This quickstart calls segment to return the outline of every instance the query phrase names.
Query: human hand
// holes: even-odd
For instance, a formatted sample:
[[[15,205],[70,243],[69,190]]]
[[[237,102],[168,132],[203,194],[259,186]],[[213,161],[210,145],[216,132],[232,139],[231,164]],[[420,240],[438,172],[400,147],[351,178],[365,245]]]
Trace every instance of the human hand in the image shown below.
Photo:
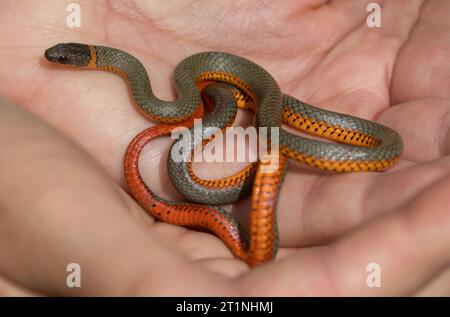
[[[446,26],[437,28],[430,21],[441,21],[449,5],[443,1],[408,1],[408,11],[400,1],[384,1],[382,9],[382,28],[369,29],[365,24],[367,1],[336,1],[312,6],[310,1],[267,3],[244,1],[237,10],[225,1],[211,3],[206,1],[150,4],[140,1],[80,2],[82,13],[82,29],[68,29],[65,24],[65,3],[22,2],[4,4],[0,17],[5,25],[1,30],[0,94],[8,97],[53,125],[80,145],[101,164],[35,119],[13,107],[1,106],[1,140],[3,151],[0,178],[1,275],[6,279],[5,294],[14,292],[13,283],[22,293],[97,294],[261,295],[321,295],[410,294],[429,284],[448,264],[449,229],[448,200],[448,111],[449,63],[446,59]],[[284,92],[314,105],[375,120],[400,132],[405,142],[403,160],[396,168],[384,173],[323,174],[292,164],[281,193],[278,209],[282,249],[277,261],[249,271],[246,265],[234,259],[220,241],[212,236],[153,221],[122,191],[122,158],[127,145],[134,135],[151,124],[131,106],[131,101],[122,79],[107,73],[55,69],[42,59],[43,50],[56,43],[69,41],[108,45],[128,51],[139,58],[147,68],[156,94],[165,99],[174,97],[169,80],[174,67],[184,57],[199,51],[222,50],[254,60],[274,75]],[[141,169],[145,180],[153,190],[167,197],[179,199],[167,182],[162,156],[166,155],[169,139],[152,142],[142,157]],[[80,290],[68,289],[65,284],[66,264],[78,262],[82,267],[83,286]],[[368,288],[366,265],[373,262],[381,264],[383,284],[381,288]],[[244,203],[236,207],[236,213],[247,210]]]

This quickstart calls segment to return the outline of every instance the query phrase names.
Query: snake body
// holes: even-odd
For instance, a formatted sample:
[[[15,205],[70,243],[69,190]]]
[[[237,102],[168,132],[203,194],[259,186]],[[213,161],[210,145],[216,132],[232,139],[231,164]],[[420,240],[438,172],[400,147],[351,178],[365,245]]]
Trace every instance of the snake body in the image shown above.
[[[278,238],[275,212],[278,195],[286,171],[288,159],[292,159],[320,169],[341,172],[383,170],[393,165],[400,156],[403,146],[400,136],[390,128],[359,118],[313,107],[281,92],[273,77],[261,67],[244,58],[221,52],[208,52],[195,54],[184,59],[175,69],[175,83],[179,98],[175,101],[162,101],[153,94],[147,73],[143,65],[133,56],[123,51],[108,47],[64,42],[46,50],[45,56],[51,63],[111,71],[123,77],[127,82],[139,110],[148,117],[163,124],[148,129],[137,135],[128,147],[124,162],[125,178],[131,195],[150,213],[157,218],[170,223],[186,226],[200,226],[212,231],[228,246],[234,255],[252,265],[259,264],[274,258],[277,250]],[[203,117],[202,97],[196,85],[206,81],[222,82],[234,87],[215,84],[204,90],[205,95],[214,102],[214,110],[205,120],[206,127],[217,127],[223,129],[231,123],[235,114],[234,105],[255,110],[255,127],[278,128],[283,122],[302,131],[338,142],[332,143],[301,137],[283,129],[279,130],[279,152],[274,151],[266,160],[260,160],[234,175],[217,180],[204,180],[194,175],[191,162],[174,162],[170,155],[168,165],[170,178],[178,190],[192,200],[203,204],[179,203],[166,200],[154,194],[144,183],[139,174],[138,159],[144,145],[154,138],[171,133],[176,127],[192,127],[193,119]],[[252,185],[252,209],[250,215],[250,231],[248,237],[231,214],[216,206],[210,205],[233,202],[247,192]],[[267,167],[275,162],[276,168],[267,172]],[[269,133],[269,148],[273,141]]]
[[[283,95],[282,103],[284,107],[283,114],[283,122],[304,132],[334,140],[344,144],[331,143],[298,136],[281,128],[279,139],[281,153],[289,158],[319,169],[337,172],[369,171],[386,169],[395,163],[402,150],[402,141],[397,132],[385,126],[361,118],[326,110],[320,109],[302,102],[288,95]],[[231,176],[214,180],[204,180],[194,174],[191,161],[182,161],[175,162],[172,156],[168,156],[168,162],[169,174],[172,182],[181,194],[196,202],[210,204],[225,204],[235,202],[247,193],[247,189],[251,183],[252,176],[256,171],[254,163],[240,172]]]

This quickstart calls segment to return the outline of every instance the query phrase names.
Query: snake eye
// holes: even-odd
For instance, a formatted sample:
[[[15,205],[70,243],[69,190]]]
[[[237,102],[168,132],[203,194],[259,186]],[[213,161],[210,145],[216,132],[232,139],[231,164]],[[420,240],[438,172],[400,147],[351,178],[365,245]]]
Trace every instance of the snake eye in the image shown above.
[[[67,62],[67,56],[65,55],[61,55],[59,56],[58,57],[58,62],[63,63]]]

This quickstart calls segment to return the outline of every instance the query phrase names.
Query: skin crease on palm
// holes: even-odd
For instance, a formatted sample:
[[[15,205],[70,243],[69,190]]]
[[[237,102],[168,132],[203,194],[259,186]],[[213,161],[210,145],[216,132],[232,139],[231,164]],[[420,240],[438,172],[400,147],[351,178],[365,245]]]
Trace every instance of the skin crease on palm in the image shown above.
[[[21,106],[17,108],[5,99],[0,100],[0,170],[0,295],[289,295],[411,295],[449,294],[450,226],[450,139],[449,135],[450,115],[450,2],[446,0],[379,0],[382,7],[382,28],[367,28],[366,0],[239,1],[232,6],[225,0],[211,1],[76,1],[81,5],[82,27],[73,29],[66,27],[66,1],[2,1],[0,37],[0,95]],[[170,80],[175,65],[190,54],[211,50],[227,51],[255,61],[271,72],[284,92],[317,106],[366,118],[388,125],[402,135],[405,147],[401,162],[390,171],[382,173],[326,174],[291,164],[278,204],[281,248],[276,261],[251,270],[235,258],[215,236],[153,221],[125,192],[122,174],[122,159],[127,145],[136,134],[152,124],[135,110],[122,78],[110,73],[57,68],[43,61],[43,50],[59,42],[81,42],[106,45],[123,49],[138,57],[148,70],[155,93],[164,100],[176,97]],[[147,146],[141,160],[141,170],[145,180],[153,190],[166,197],[181,199],[168,183],[164,164],[170,140],[162,137]],[[78,262],[82,269],[82,288],[66,288],[66,264]],[[373,262],[381,265],[382,288],[367,288],[367,265]],[[243,223],[247,218],[248,202],[231,207]],[[216,166],[198,167],[199,175],[219,176],[221,168]],[[251,115],[240,112],[239,123],[248,123]]]

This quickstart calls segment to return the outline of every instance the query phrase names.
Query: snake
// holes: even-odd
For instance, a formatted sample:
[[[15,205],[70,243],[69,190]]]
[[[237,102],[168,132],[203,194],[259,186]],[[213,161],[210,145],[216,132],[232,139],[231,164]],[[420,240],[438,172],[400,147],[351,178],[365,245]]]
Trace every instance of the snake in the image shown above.
[[[51,63],[79,68],[101,70],[112,72],[124,78],[130,90],[133,102],[139,111],[149,119],[161,123],[137,134],[127,147],[124,159],[124,174],[129,193],[146,211],[159,220],[176,225],[205,229],[219,237],[235,256],[252,266],[275,259],[278,248],[277,201],[288,166],[289,159],[326,171],[339,172],[380,171],[392,167],[399,159],[403,149],[403,141],[396,131],[386,126],[350,115],[322,109],[312,106],[282,92],[276,81],[264,68],[245,58],[230,53],[213,51],[197,53],[183,59],[174,69],[174,81],[178,97],[175,101],[161,100],[153,93],[147,71],[141,62],[132,55],[122,50],[110,47],[80,43],[60,43],[45,50],[44,56]],[[277,134],[269,132],[267,138],[269,151],[275,143],[279,146],[278,151],[272,150],[236,174],[215,180],[203,179],[195,175],[190,161],[184,160],[175,162],[170,154],[168,160],[168,173],[177,190],[192,202],[176,202],[158,196],[144,182],[139,171],[139,158],[143,148],[153,139],[170,134],[180,128],[192,129],[196,119],[204,118],[203,124],[208,128],[214,127],[223,130],[231,125],[236,114],[236,108],[250,109],[255,112],[254,123],[257,128],[276,129]],[[218,205],[233,202],[251,192],[250,229],[246,232],[232,214]],[[323,141],[302,136],[290,132],[282,127],[283,123],[308,134],[327,139]],[[209,114],[205,114],[205,104],[214,109]],[[203,137],[213,139],[211,134]],[[173,143],[172,148],[176,146],[179,140]],[[191,144],[192,150],[197,144]]]

